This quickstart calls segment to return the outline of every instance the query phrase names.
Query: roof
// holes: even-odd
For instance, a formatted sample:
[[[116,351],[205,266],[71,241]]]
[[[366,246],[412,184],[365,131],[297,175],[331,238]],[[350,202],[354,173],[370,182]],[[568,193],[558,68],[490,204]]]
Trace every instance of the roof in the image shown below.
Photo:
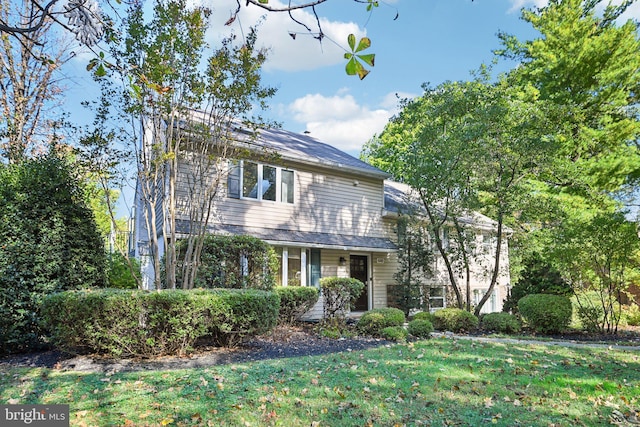
[[[338,234],[296,231],[290,230],[215,224],[208,227],[206,232],[214,234],[239,235],[251,235],[273,245],[314,247],[356,251],[388,252],[397,250],[396,245],[388,239],[383,238]],[[176,225],[176,231],[181,234],[188,232],[189,221],[178,221]]]

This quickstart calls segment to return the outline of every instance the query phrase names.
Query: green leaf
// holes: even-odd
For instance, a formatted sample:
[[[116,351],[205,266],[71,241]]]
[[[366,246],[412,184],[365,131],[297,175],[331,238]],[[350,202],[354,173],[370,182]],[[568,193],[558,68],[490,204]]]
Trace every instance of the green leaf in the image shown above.
[[[95,73],[96,76],[99,77],[103,77],[107,75],[106,70],[103,64],[100,64],[97,69]]]
[[[357,55],[358,58],[370,66],[374,66],[375,56],[375,54],[366,54],[364,55]]]
[[[362,67],[362,66],[353,56],[348,62],[346,66],[346,71],[347,75],[356,75],[357,73],[357,68],[358,66]]]
[[[349,34],[348,37],[348,43],[351,50],[354,51],[355,45],[355,43],[356,39],[354,34]]]
[[[363,37],[360,41],[357,48],[356,48],[355,52],[359,52],[368,48],[371,46],[371,40],[367,37]]]

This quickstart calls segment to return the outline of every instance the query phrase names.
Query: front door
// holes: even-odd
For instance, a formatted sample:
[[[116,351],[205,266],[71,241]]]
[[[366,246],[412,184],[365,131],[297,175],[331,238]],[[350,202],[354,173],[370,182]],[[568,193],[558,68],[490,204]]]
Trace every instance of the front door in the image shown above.
[[[368,306],[368,257],[364,255],[350,255],[350,277],[359,280],[365,284],[364,290],[355,303],[354,311],[367,311],[369,307]]]

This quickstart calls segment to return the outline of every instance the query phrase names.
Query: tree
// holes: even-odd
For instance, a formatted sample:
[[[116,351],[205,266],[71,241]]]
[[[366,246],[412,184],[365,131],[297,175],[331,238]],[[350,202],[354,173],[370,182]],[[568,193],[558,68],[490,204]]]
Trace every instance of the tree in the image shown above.
[[[529,102],[535,93],[511,87],[505,78],[491,84],[484,76],[470,82],[447,82],[435,88],[425,87],[425,93],[422,97],[407,103],[400,115],[391,122],[379,137],[368,144],[365,154],[369,161],[393,174],[416,190],[428,221],[433,242],[445,264],[451,286],[456,296],[459,308],[465,306],[462,294],[466,293],[466,306],[470,311],[470,262],[491,264],[486,266],[491,283],[475,309],[476,316],[493,291],[500,273],[505,223],[513,217],[524,190],[523,186],[539,165],[544,163],[548,152],[553,150],[541,136],[546,122],[540,104]],[[482,210],[496,221],[492,226],[492,256],[488,258],[474,245],[478,224],[474,211]],[[457,269],[466,277],[466,292],[459,286]]]
[[[62,93],[60,82],[56,77],[60,67],[70,58],[68,45],[55,39],[51,32],[51,22],[46,21],[26,39],[22,40],[5,33],[0,34],[0,106],[2,117],[0,124],[0,153],[9,163],[16,163],[28,157],[33,151],[46,149],[47,139],[52,128],[48,109]],[[0,20],[6,20],[13,15],[24,16],[28,20],[39,13],[24,2],[21,9],[13,2],[4,1],[0,7]]]
[[[38,311],[41,302],[45,295],[59,291],[105,285],[105,255],[103,242],[97,230],[92,212],[85,204],[80,184],[73,173],[72,165],[58,156],[54,149],[45,156],[23,161],[17,164],[0,165],[0,281],[0,351],[21,351],[39,346],[41,335]]]

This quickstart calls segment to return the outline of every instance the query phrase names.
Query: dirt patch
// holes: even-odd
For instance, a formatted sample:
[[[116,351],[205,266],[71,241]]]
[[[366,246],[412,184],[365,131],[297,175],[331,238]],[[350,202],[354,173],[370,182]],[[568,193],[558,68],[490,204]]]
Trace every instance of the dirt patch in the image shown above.
[[[199,346],[191,355],[184,357],[168,356],[149,359],[110,359],[94,355],[73,356],[54,350],[12,356],[0,359],[0,368],[8,366],[33,367],[40,367],[89,372],[115,372],[199,368],[219,365],[244,363],[259,360],[317,355],[348,351],[356,351],[391,344],[385,340],[368,337],[355,336],[347,339],[331,339],[319,335],[312,325],[299,325],[291,327],[280,327],[268,335],[253,338],[235,348],[224,348],[208,346]]]

